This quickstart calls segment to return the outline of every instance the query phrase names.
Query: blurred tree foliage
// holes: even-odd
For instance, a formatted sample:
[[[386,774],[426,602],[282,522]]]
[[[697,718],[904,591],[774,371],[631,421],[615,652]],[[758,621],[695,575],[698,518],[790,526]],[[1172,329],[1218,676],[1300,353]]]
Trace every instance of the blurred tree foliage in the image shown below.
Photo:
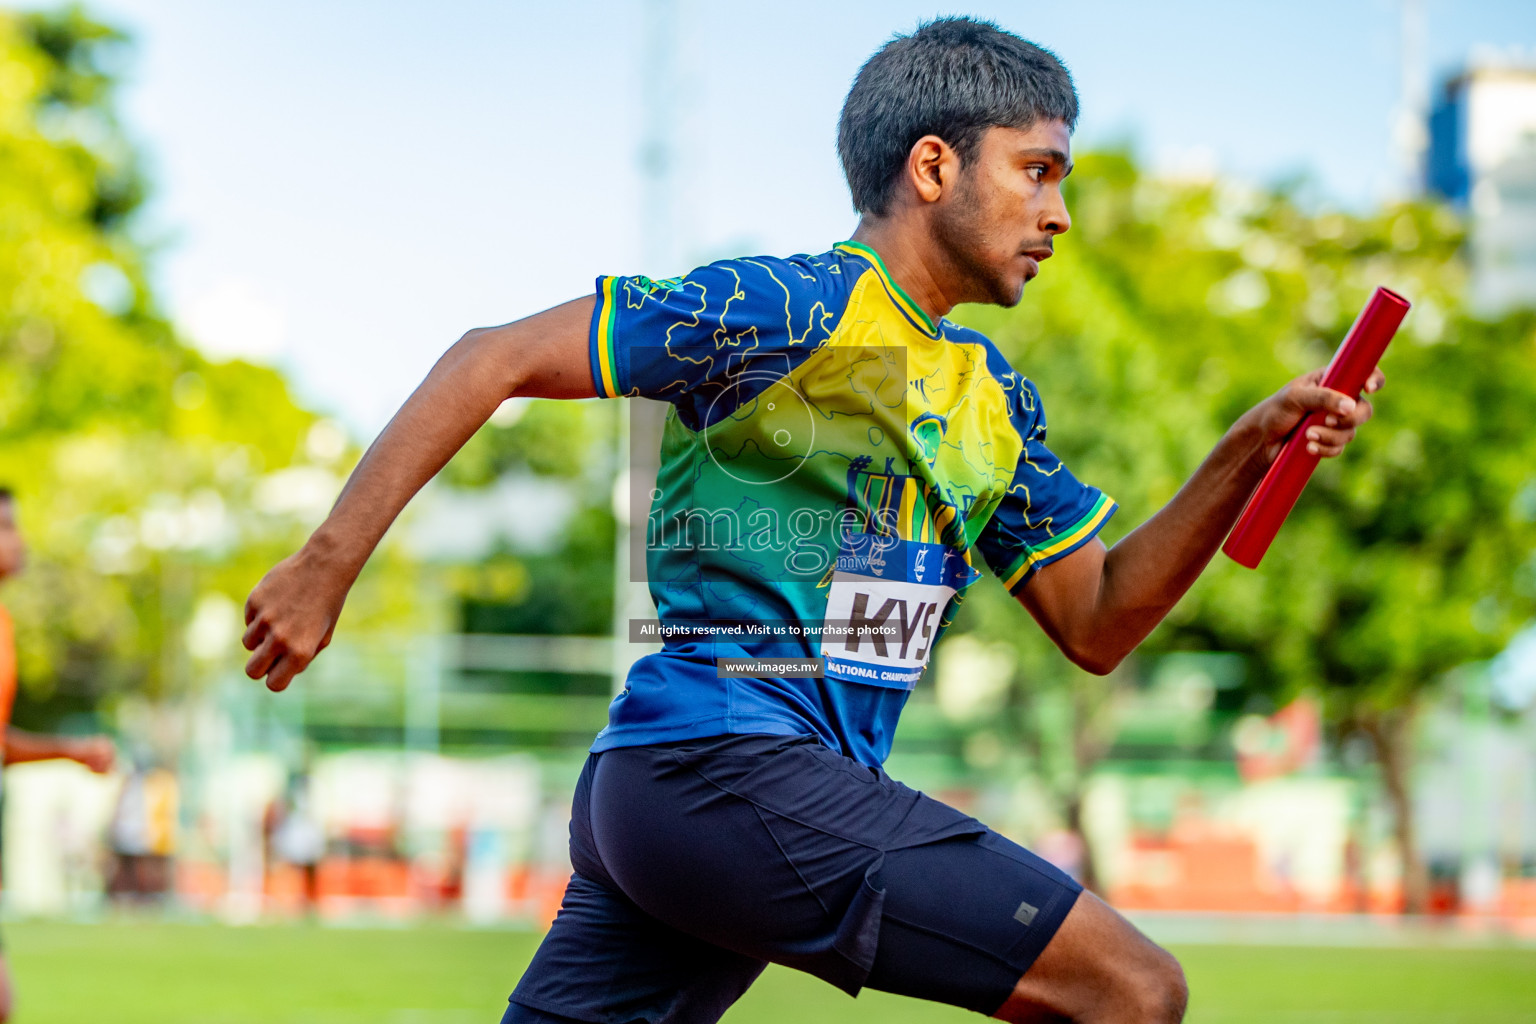
[[[170,696],[240,662],[241,601],[266,568],[296,547],[334,499],[349,444],[336,426],[297,406],[277,372],[242,362],[212,363],[177,338],[149,288],[147,250],[131,229],[147,190],[135,151],[115,115],[115,85],[129,46],[124,35],[73,8],[54,13],[0,14],[0,480],[16,489],[20,518],[33,555],[28,575],[3,594],[17,618],[23,692],[18,719],[44,725],[128,691]],[[349,626],[411,617],[411,588],[392,552],[366,573],[348,610]]]
[[[535,551],[506,544],[481,564],[454,567],[449,577],[460,607],[460,628],[470,633],[504,633],[605,635],[612,628],[613,565],[616,523],[612,506],[615,437],[624,403],[577,402],[519,398],[510,400],[445,467],[442,483],[467,490],[534,479],[558,483],[571,499],[572,511],[564,516],[549,544]]]
[[[1052,446],[1080,478],[1103,487],[1123,506],[1106,536],[1120,536],[1166,503],[1237,416],[1295,376],[1326,363],[1375,285],[1388,285],[1415,305],[1383,363],[1389,379],[1373,419],[1342,459],[1324,462],[1257,572],[1243,569],[1219,555],[1192,591],[1141,648],[1142,657],[1178,650],[1236,651],[1246,655],[1251,709],[1268,710],[1307,690],[1322,696],[1338,735],[1356,729],[1372,737],[1408,870],[1410,903],[1421,906],[1423,890],[1408,792],[1412,724],[1426,692],[1452,667],[1496,653],[1536,608],[1536,316],[1525,313],[1486,323],[1464,313],[1463,227],[1451,210],[1426,204],[1393,205],[1365,216],[1310,211],[1287,189],[1262,190],[1232,183],[1153,180],[1141,174],[1125,152],[1082,156],[1068,184],[1073,226],[1018,308],[963,310],[963,320],[987,332],[1043,393]],[[1115,706],[1136,674],[1134,669],[1093,681],[1067,664],[998,588],[987,588],[969,603],[978,635],[1002,639],[1016,651],[1018,700],[1029,737],[1067,752],[1041,758],[1074,826],[1085,774],[1113,739]],[[1028,709],[1063,705],[1073,709],[1066,735],[1042,735]]]

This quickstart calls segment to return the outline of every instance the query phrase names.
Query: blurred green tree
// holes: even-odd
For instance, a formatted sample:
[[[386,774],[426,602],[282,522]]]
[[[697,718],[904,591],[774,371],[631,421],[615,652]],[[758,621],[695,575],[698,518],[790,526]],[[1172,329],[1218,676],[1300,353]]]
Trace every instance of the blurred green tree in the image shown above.
[[[448,577],[461,608],[461,629],[469,633],[606,634],[611,628],[614,547],[616,522],[613,510],[614,445],[623,403],[578,402],[514,398],[465,445],[444,470],[443,484],[467,490],[538,480],[562,487],[572,505],[546,544],[534,550],[507,544],[483,565],[457,567]]]
[[[157,305],[148,280],[149,247],[134,234],[136,212],[147,194],[139,159],[116,114],[115,86],[130,44],[124,34],[72,8],[50,13],[0,13],[0,366],[0,480],[13,487],[34,557],[29,577],[3,595],[17,616],[23,687],[18,719],[47,725],[72,712],[89,712],[122,692],[172,696],[239,662],[242,598],[267,567],[297,546],[339,490],[338,470],[352,450],[336,425],[300,407],[277,372],[240,361],[212,363],[179,339]],[[414,615],[398,552],[390,551],[365,576],[349,609],[349,624],[398,623]]]
[[[1177,650],[1236,651],[1248,656],[1247,692],[1262,708],[1312,690],[1322,695],[1338,734],[1359,730],[1372,739],[1404,864],[1408,908],[1421,909],[1426,891],[1409,790],[1413,722],[1427,692],[1453,667],[1495,653],[1536,609],[1536,429],[1536,317],[1524,313],[1485,323],[1463,313],[1462,225],[1449,209],[1400,203],[1365,216],[1309,210],[1294,188],[1258,189],[1230,182],[1156,180],[1140,174],[1127,152],[1083,155],[1069,184],[1074,227],[1016,310],[967,309],[963,319],[992,335],[1020,370],[1039,382],[1051,428],[1050,442],[1079,476],[1108,490],[1123,506],[1109,537],[1123,533],[1166,503],[1236,416],[1296,375],[1325,363],[1374,286],[1384,284],[1410,297],[1415,306],[1383,364],[1389,377],[1374,419],[1342,459],[1325,462],[1256,573],[1220,557],[1141,650],[1142,657]],[[1090,682],[1053,652],[1038,631],[1020,628],[1012,601],[989,587],[972,604],[973,626],[1018,648],[1017,701],[1069,823],[1078,828],[1082,787],[1093,764],[1110,746],[1116,702],[1134,682],[1133,670]],[[1073,709],[1058,735],[1044,735],[1030,708]]]

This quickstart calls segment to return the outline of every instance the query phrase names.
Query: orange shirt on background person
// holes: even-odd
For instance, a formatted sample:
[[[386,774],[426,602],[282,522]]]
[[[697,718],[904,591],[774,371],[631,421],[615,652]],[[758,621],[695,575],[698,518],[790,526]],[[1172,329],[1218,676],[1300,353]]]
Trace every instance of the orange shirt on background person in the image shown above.
[[[8,610],[0,604],[0,751],[4,751],[4,731],[9,725],[17,687],[17,662],[13,623]]]

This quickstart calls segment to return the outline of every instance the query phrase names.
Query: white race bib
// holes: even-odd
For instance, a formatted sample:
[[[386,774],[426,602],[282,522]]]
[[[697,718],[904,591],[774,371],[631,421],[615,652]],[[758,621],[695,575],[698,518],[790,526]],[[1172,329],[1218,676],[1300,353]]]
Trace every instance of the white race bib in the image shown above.
[[[902,540],[868,533],[849,533],[846,538],[831,579],[821,643],[828,677],[899,689],[911,689],[922,675],[950,599],[979,574],[949,545]]]

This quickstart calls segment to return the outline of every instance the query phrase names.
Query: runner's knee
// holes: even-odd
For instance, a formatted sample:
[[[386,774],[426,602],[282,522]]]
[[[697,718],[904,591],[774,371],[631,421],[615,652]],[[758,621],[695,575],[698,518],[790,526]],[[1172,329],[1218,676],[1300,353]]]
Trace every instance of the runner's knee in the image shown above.
[[[1182,967],[1172,954],[1148,940],[1144,940],[1134,954],[1126,957],[1119,968],[1111,972],[1112,981],[1092,1013],[1079,1018],[1085,1024],[1178,1024],[1183,1020],[1188,1000],[1188,988]]]
[[[1015,1024],[1070,1021],[1076,1024],[1176,1024],[1183,1019],[1189,993],[1183,971],[1177,960],[1093,894],[1085,891],[1034,965],[1020,979],[1013,995],[994,1015]]]
[[[1184,1017],[1188,1001],[1188,987],[1182,967],[1174,956],[1159,947],[1147,964],[1136,971],[1130,987],[1132,991],[1130,998],[1137,1009],[1135,1020],[1151,1024],[1178,1024]]]

